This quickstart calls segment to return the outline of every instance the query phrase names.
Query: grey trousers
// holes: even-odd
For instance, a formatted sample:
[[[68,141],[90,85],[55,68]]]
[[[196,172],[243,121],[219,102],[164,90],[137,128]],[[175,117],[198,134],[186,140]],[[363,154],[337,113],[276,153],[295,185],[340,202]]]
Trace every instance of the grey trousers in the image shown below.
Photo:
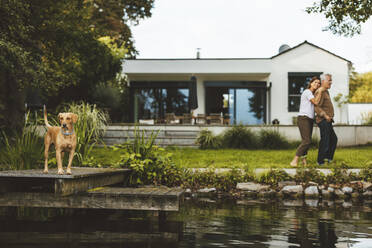
[[[298,116],[298,120],[297,121],[302,141],[298,148],[297,147],[296,156],[303,156],[307,155],[307,152],[311,145],[311,139],[313,130],[314,120],[306,116]]]

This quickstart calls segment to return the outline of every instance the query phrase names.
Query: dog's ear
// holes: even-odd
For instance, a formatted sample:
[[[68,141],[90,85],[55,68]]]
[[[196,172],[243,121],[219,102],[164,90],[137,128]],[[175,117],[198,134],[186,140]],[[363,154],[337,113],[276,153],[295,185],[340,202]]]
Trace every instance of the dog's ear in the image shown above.
[[[72,120],[74,124],[76,123],[78,119],[78,115],[76,114],[72,114]]]
[[[60,120],[63,114],[61,113],[59,113],[58,116],[58,121],[61,122],[61,120]]]

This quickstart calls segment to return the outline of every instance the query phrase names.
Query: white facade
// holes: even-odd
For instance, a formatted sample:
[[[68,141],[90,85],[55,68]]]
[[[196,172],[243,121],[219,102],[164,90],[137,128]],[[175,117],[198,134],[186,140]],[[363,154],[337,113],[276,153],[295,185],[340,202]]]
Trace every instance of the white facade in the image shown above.
[[[363,119],[372,114],[372,103],[349,103],[348,106],[348,112],[349,120],[349,124],[356,125],[358,125],[363,124],[364,120]]]
[[[131,85],[137,81],[189,81],[192,75],[196,76],[197,80],[197,89],[198,107],[193,114],[204,114],[206,110],[205,101],[205,81],[248,81],[261,82],[267,86],[271,85],[266,98],[266,122],[269,123],[274,119],[278,119],[281,124],[292,124],[292,117],[297,116],[297,112],[288,112],[288,73],[297,73],[316,72],[329,73],[333,75],[333,83],[330,93],[332,98],[338,94],[348,95],[349,91],[349,69],[351,66],[351,62],[314,45],[305,41],[297,46],[270,58],[230,59],[148,59],[128,60],[124,62],[123,71],[128,77]],[[340,110],[334,102],[335,112],[335,119],[336,123],[348,123],[348,110],[347,106],[342,106]]]

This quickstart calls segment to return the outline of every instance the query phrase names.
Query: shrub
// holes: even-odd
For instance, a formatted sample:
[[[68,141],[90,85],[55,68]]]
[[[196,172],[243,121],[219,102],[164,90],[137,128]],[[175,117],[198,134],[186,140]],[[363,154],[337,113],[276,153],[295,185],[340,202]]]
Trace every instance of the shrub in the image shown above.
[[[259,136],[260,144],[262,148],[269,149],[287,149],[291,146],[288,140],[276,130],[266,130],[264,129],[260,131]]]
[[[223,134],[222,141],[224,147],[228,148],[249,149],[254,149],[258,148],[258,140],[256,135],[251,130],[247,128],[242,125],[236,125],[229,129]]]
[[[17,170],[28,169],[33,169],[39,167],[42,162],[44,147],[42,138],[39,134],[36,123],[29,123],[29,114],[26,117],[25,123],[21,131],[11,136],[7,135],[3,132],[1,133],[2,137],[1,139],[2,143],[1,145],[2,149],[0,152],[0,163],[3,167],[2,169],[13,169]]]
[[[283,170],[274,169],[270,169],[269,171],[261,176],[256,180],[260,183],[262,183],[269,184],[273,186],[277,186],[278,184],[278,182],[283,181],[291,180],[292,178]]]
[[[372,125],[372,110],[371,112],[365,113],[362,114],[362,124],[365,125]]]
[[[107,119],[107,115],[101,110],[96,107],[96,105],[92,105],[88,103],[83,103],[78,104],[73,103],[67,107],[66,111],[74,113],[78,115],[78,121],[74,126],[74,130],[76,134],[77,138],[77,144],[75,154],[77,156],[79,164],[83,164],[84,162],[89,160],[92,149],[96,144],[102,141],[102,136],[106,129],[108,120]]]
[[[113,149],[122,149],[123,153],[120,157],[120,161],[115,165],[118,167],[131,169],[132,173],[130,179],[130,183],[135,185],[146,184],[173,186],[180,185],[182,181],[182,169],[174,163],[172,159],[172,153],[168,153],[162,148],[155,145],[155,141],[159,132],[152,131],[150,135],[147,138],[145,130],[140,131],[135,126],[134,136],[133,140],[117,146]]]
[[[297,169],[295,177],[295,181],[299,183],[309,183],[310,181],[315,182],[319,184],[323,184],[325,182],[326,178],[323,173],[322,173],[315,168],[313,167],[305,167],[307,168],[302,167]]]
[[[331,184],[344,184],[354,180],[354,175],[349,175],[347,171],[349,168],[350,167],[343,163],[342,164],[333,168],[332,169],[332,173],[326,176],[326,183]]]
[[[198,144],[200,149],[216,149],[221,147],[221,140],[220,136],[214,136],[211,130],[202,130],[199,134],[196,141],[196,144]]]

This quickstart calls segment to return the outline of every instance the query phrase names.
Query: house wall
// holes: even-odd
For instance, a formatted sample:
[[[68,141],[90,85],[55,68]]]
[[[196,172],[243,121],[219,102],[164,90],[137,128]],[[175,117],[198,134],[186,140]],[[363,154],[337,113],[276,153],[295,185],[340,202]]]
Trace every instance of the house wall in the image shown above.
[[[288,112],[288,72],[321,72],[333,74],[333,83],[330,92],[332,100],[339,92],[347,96],[349,92],[348,62],[317,48],[307,44],[305,44],[299,47],[272,59],[272,69],[269,80],[272,82],[272,86],[271,119],[278,118],[281,124],[292,124],[292,117],[297,116],[298,112]],[[335,109],[335,123],[348,123],[348,115],[347,106],[343,106],[340,110],[336,103],[333,102]]]
[[[362,124],[363,121],[362,116],[372,112],[372,103],[349,103],[348,106],[349,124],[356,125]]]
[[[128,76],[130,81],[142,80],[155,81],[178,81],[190,80],[191,74],[197,77],[198,107],[193,114],[205,114],[205,94],[204,81],[226,81],[230,80],[253,81],[265,81],[272,84],[271,93],[271,99],[267,101],[270,106],[267,106],[268,120],[278,119],[280,123],[287,125],[292,124],[292,117],[297,116],[298,112],[288,112],[288,72],[323,72],[333,74],[333,83],[330,93],[332,98],[338,94],[348,95],[349,91],[349,66],[348,62],[323,50],[305,43],[298,47],[273,58],[259,59],[159,59],[128,60],[123,65],[123,70]],[[336,123],[349,123],[349,108],[344,104],[340,109],[334,101]]]

